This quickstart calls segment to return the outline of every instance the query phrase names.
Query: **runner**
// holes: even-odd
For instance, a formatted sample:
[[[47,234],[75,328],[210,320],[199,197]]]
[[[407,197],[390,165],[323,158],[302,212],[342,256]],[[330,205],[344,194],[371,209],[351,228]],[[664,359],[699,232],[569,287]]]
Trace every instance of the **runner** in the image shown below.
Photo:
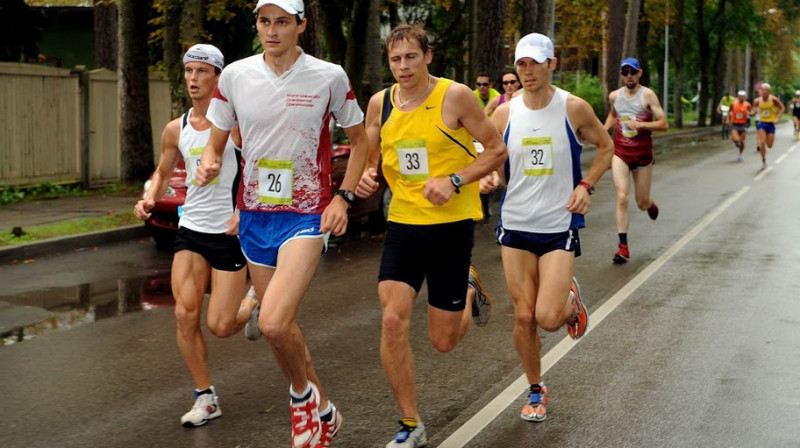
[[[588,325],[588,315],[582,302],[578,282],[573,276],[575,259],[581,253],[578,229],[584,227],[584,215],[588,213],[594,186],[609,167],[613,151],[612,140],[586,101],[551,85],[549,75],[557,66],[552,43],[545,35],[534,33],[522,38],[517,44],[515,52],[515,66],[524,86],[524,93],[496,109],[492,122],[503,135],[508,146],[508,159],[503,174],[508,186],[500,206],[500,222],[497,228],[497,240],[500,244],[506,280],[514,305],[515,312],[514,341],[530,386],[521,415],[523,420],[539,422],[546,419],[547,389],[541,377],[541,346],[537,326],[547,331],[556,331],[566,324],[569,335],[576,340],[583,335]],[[598,149],[587,176],[581,177],[580,156],[584,141],[594,144]]]
[[[347,210],[366,160],[363,116],[346,74],[341,67],[307,55],[296,45],[307,24],[302,0],[259,0],[255,10],[257,31],[265,52],[233,63],[223,71],[208,115],[214,126],[198,170],[198,181],[205,184],[216,177],[222,163],[223,143],[237,122],[242,130],[244,167],[238,203],[240,211],[240,240],[261,305],[258,323],[289,383],[293,448],[329,447],[342,422],[341,414],[329,400],[317,377],[303,334],[296,321],[296,313],[316,270],[330,234],[341,235],[347,228]],[[352,144],[348,168],[339,191],[333,192],[330,182],[331,156],[330,115],[340,123]]]
[[[500,95],[500,94],[497,90],[493,88],[492,82],[488,74],[484,73],[480,73],[476,78],[476,88],[472,91],[480,101],[483,107],[487,107],[486,106],[490,100]]]
[[[794,138],[797,139],[800,135],[800,90],[796,90],[794,98],[790,101],[789,106],[792,112],[793,121],[794,125]]]
[[[774,142],[775,132],[775,126],[779,121],[785,110],[783,103],[775,96],[770,93],[771,87],[769,83],[763,82],[760,88],[760,96],[754,100],[753,109],[750,114],[757,114],[758,120],[757,132],[758,140],[758,147],[762,160],[762,169],[766,169],[766,152],[767,148],[771,149]]]
[[[619,241],[618,249],[613,256],[613,262],[618,264],[627,262],[630,256],[627,238],[629,223],[628,207],[631,175],[633,180],[636,202],[640,210],[647,211],[649,217],[653,220],[657,219],[659,210],[651,196],[652,169],[654,161],[651,131],[666,131],[668,127],[667,119],[657,97],[653,91],[639,83],[642,73],[642,69],[637,58],[627,58],[622,61],[619,69],[625,86],[612,92],[608,97],[612,107],[604,125],[608,132],[615,127],[614,142],[614,155],[612,159],[612,170],[616,191],[616,218]]]
[[[728,114],[732,123],[731,138],[735,145],[739,151],[737,161],[742,163],[746,135],[747,125],[751,109],[751,104],[746,99],[746,91],[740,89],[737,94],[737,99],[732,105]]]
[[[150,184],[142,199],[135,204],[134,213],[140,219],[148,219],[156,201],[164,194],[176,165],[182,156],[187,169],[186,185],[187,193],[174,245],[174,255],[171,272],[171,284],[174,297],[178,347],[195,383],[195,403],[191,410],[182,416],[181,425],[189,427],[199,426],[222,415],[215,389],[211,383],[207,360],[207,348],[200,324],[204,295],[210,280],[211,290],[207,315],[208,328],[217,337],[228,337],[239,331],[246,323],[256,303],[252,291],[241,301],[246,284],[245,261],[236,236],[238,219],[234,211],[234,191],[237,185],[238,165],[235,154],[235,145],[242,144],[236,132],[227,141],[224,154],[226,166],[216,183],[203,187],[198,186],[194,180],[194,167],[209,138],[211,124],[205,116],[224,64],[223,54],[213,45],[197,44],[190,48],[183,57],[185,82],[193,107],[181,117],[169,122],[162,133],[162,153]]]
[[[503,73],[502,78],[502,82],[504,90],[503,94],[490,100],[490,101],[485,108],[485,112],[490,118],[497,107],[498,106],[510,100],[514,95],[514,93],[522,87],[518,76],[515,71],[508,71]]]
[[[720,101],[717,108],[717,113],[721,114],[722,118],[722,128],[721,135],[723,140],[728,139],[728,134],[731,129],[731,125],[729,112],[731,106],[736,99],[733,95],[729,93],[723,96]]]
[[[383,310],[381,348],[381,359],[387,379],[402,414],[401,427],[387,448],[413,448],[427,445],[426,431],[418,410],[414,377],[414,361],[409,342],[409,334],[412,306],[425,279],[428,286],[428,327],[430,341],[439,352],[449,352],[468,331],[470,316],[479,324],[485,324],[490,311],[488,298],[475,269],[470,266],[475,220],[481,219],[478,180],[505,159],[505,145],[467,86],[430,75],[428,69],[433,56],[425,30],[419,25],[400,24],[391,31],[385,42],[390,68],[397,84],[374,95],[370,100],[367,113],[367,131],[370,143],[370,163],[359,184],[357,194],[364,198],[377,191],[376,168],[381,152],[383,173],[393,193],[379,275],[378,291]],[[485,147],[478,157],[472,142],[473,137]]]

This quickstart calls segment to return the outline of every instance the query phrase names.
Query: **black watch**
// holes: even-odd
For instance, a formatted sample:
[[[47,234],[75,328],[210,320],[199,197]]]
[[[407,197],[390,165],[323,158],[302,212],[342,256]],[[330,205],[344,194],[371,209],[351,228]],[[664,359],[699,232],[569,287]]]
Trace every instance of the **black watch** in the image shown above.
[[[334,196],[340,196],[344,199],[347,204],[352,206],[356,198],[356,197],[353,191],[340,189],[334,192]]]
[[[452,173],[449,175],[451,182],[455,188],[455,193],[458,194],[460,193],[460,188],[463,184],[463,180],[462,177],[454,173]]]

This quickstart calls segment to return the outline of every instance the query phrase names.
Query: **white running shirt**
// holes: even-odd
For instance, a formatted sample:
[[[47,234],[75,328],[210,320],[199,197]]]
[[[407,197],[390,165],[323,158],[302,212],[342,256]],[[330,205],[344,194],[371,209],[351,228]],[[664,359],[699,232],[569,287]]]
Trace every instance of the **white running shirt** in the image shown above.
[[[344,129],[361,123],[364,117],[345,72],[341,67],[302,53],[294,65],[281,76],[277,76],[265,62],[261,53],[232,63],[223,70],[208,112],[209,119],[220,129],[230,130],[238,123],[241,131],[244,166],[238,204],[241,210],[272,212],[289,211],[306,214],[321,214],[332,199],[331,173],[331,140],[329,123],[332,114]]]
[[[541,110],[532,110],[525,106],[522,95],[513,98],[510,102],[509,117],[504,137],[508,150],[508,159],[505,165],[505,171],[508,187],[501,200],[500,209],[500,226],[505,229],[537,233],[557,233],[584,226],[584,215],[570,213],[565,206],[581,178],[580,157],[583,145],[577,139],[566,112],[566,101],[570,93],[557,88],[549,104]]]
[[[232,188],[238,169],[238,165],[235,154],[236,148],[231,138],[229,138],[224,151],[222,169],[218,177],[209,184],[203,187],[198,186],[193,182],[197,166],[210,136],[211,128],[200,132],[192,127],[190,120],[187,120],[187,124],[181,128],[178,144],[179,149],[184,159],[187,173],[186,180],[187,192],[182,214],[179,221],[179,227],[184,227],[197,232],[217,234],[224,233],[227,229],[224,224],[230,219],[234,210]],[[187,117],[191,117],[193,108],[187,112]]]

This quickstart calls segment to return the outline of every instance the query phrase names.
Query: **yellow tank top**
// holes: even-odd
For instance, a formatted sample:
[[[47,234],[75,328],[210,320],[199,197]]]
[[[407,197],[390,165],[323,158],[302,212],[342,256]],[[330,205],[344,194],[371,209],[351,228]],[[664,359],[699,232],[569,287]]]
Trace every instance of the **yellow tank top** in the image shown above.
[[[381,145],[383,173],[392,192],[388,220],[396,223],[423,225],[446,223],[469,219],[478,220],[482,218],[478,183],[474,182],[460,188],[460,194],[453,194],[448,202],[441,206],[435,206],[424,197],[424,187],[428,177],[445,177],[460,170],[474,161],[477,155],[470,135],[464,128],[453,130],[447,127],[441,118],[443,101],[447,88],[453,81],[440,78],[425,102],[409,112],[397,110],[393,100],[395,85],[385,90],[381,111]]]
[[[759,122],[772,123],[777,122],[778,118],[777,112],[777,108],[771,95],[765,104],[762,97],[759,102]]]

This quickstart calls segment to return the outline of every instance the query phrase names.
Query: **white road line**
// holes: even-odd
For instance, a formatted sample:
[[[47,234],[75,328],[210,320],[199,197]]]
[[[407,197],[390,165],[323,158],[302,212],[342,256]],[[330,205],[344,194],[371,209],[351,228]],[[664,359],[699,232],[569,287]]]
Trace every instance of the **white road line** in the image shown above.
[[[707,215],[688,232],[655,260],[640,272],[590,315],[590,326],[587,330],[587,334],[593,330],[599,324],[616,308],[678,252],[707,227],[719,216],[745,194],[752,187],[744,186]],[[524,390],[529,386],[525,375],[523,374],[439,445],[438,448],[460,448],[464,446],[483,430],[492,421],[510,405],[519,400]],[[573,348],[579,342],[565,337],[552,349],[545,354],[542,359],[542,376]]]
[[[768,167],[766,168],[761,170],[753,179],[755,181],[759,181],[763,179],[766,175],[768,172],[772,170],[772,167]]]
[[[788,153],[785,153],[776,159],[775,164],[777,165],[781,163],[788,155]]]

